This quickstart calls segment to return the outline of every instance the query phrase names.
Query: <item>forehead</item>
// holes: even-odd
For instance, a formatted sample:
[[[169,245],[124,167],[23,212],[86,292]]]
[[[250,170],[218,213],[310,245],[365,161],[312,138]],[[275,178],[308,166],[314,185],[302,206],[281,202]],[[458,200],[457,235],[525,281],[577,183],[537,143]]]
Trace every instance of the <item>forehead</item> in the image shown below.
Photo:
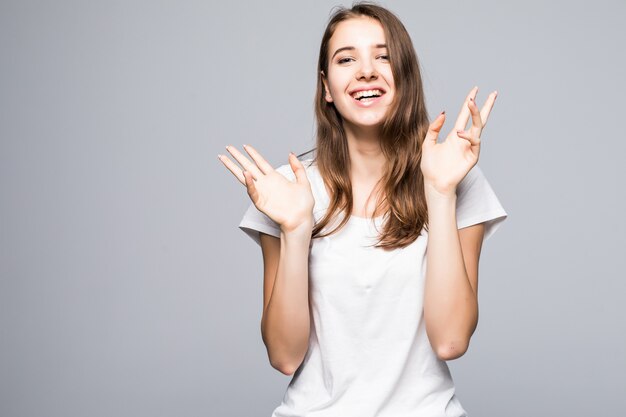
[[[369,48],[376,44],[386,44],[384,31],[382,26],[378,20],[367,16],[359,16],[341,22],[337,25],[333,34],[328,43],[331,55],[336,49],[347,46],[352,46],[356,48],[364,47]]]

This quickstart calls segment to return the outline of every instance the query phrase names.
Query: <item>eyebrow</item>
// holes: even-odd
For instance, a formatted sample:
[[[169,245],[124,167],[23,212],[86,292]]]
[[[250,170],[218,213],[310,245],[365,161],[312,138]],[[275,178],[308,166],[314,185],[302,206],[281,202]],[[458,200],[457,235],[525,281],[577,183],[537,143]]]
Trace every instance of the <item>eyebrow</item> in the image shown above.
[[[352,46],[346,46],[344,47],[338,48],[334,53],[331,58],[331,60],[333,59],[335,55],[336,55],[340,52],[347,50],[355,50],[356,48]],[[373,49],[378,49],[387,48],[387,45],[385,44],[377,44],[373,46]]]

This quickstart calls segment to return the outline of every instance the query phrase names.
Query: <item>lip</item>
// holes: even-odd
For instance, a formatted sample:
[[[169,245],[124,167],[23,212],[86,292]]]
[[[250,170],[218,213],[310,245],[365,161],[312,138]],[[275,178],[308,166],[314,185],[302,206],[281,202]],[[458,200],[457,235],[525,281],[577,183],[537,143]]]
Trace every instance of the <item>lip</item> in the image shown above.
[[[371,106],[375,104],[381,100],[384,95],[384,94],[380,96],[369,100],[365,102],[361,101],[358,100],[351,97],[357,106],[366,108]]]
[[[348,93],[351,97],[354,93],[361,91],[374,90],[380,90],[383,92],[383,96],[386,92],[387,91],[383,88],[379,86],[373,85],[367,85],[369,86],[365,86],[359,87],[348,92]]]
[[[380,101],[386,93],[385,89],[379,86],[371,85],[366,86],[362,86],[350,91],[349,95],[356,105],[363,108],[371,107]],[[366,91],[368,90],[378,90],[382,91],[382,95],[373,99],[369,99],[367,102],[363,102],[354,98],[352,95],[360,91]]]

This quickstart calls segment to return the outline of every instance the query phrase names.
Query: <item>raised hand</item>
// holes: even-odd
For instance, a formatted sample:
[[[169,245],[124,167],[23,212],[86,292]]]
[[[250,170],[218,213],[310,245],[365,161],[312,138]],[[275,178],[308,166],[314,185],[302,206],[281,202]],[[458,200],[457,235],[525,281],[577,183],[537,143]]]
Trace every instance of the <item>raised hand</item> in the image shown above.
[[[422,153],[421,168],[426,186],[442,194],[454,193],[458,184],[478,161],[480,150],[480,136],[489,116],[497,95],[496,90],[490,94],[480,112],[475,102],[478,87],[474,87],[467,96],[464,102],[453,129],[442,143],[437,143],[438,135],[445,121],[445,113],[440,114],[431,124],[422,146]],[[471,114],[472,124],[468,132],[464,130]]]
[[[250,145],[244,145],[244,149],[253,159],[254,163],[232,146],[226,146],[227,150],[239,163],[244,168],[243,170],[233,162],[226,155],[218,155],[219,159],[242,184],[246,186],[249,197],[257,208],[280,226],[283,231],[287,232],[292,231],[303,225],[308,226],[312,223],[312,213],[314,205],[314,199],[304,167],[294,154],[289,154],[289,162],[296,178],[296,182],[291,182],[280,173],[274,170],[270,164]]]

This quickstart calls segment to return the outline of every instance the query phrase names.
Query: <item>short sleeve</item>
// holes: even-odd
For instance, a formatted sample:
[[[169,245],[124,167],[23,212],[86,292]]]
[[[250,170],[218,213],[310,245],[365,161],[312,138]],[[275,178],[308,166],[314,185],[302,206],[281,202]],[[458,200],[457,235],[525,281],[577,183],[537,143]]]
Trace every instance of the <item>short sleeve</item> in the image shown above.
[[[243,217],[238,226],[242,231],[256,242],[260,247],[260,232],[262,232],[275,237],[280,237],[280,229],[279,225],[262,212],[257,209],[254,203],[250,203]],[[275,170],[291,181],[295,181],[295,175],[288,163],[277,168]]]
[[[485,229],[484,240],[487,240],[499,227],[503,221],[507,218],[507,214],[479,166],[475,165],[457,187],[456,215],[457,221],[457,228],[459,229],[481,223],[485,222]]]

